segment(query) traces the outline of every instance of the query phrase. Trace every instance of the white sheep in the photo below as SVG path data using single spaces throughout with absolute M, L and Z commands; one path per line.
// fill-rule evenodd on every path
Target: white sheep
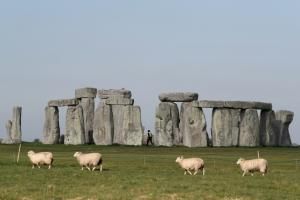
M 35 153 L 34 151 L 30 150 L 27 154 L 32 164 L 32 170 L 35 166 L 36 164 L 40 169 L 40 165 L 49 165 L 48 169 L 50 169 L 52 167 L 53 159 L 53 154 L 50 152 L 41 152 Z
M 102 172 L 102 161 L 103 163 L 102 155 L 99 153 L 87 153 L 85 154 L 81 152 L 75 152 L 74 156 L 77 160 L 79 164 L 82 168 L 81 170 L 83 170 L 85 166 L 90 172 L 91 168 L 89 167 L 93 167 L 92 170 L 93 171 L 95 170 L 98 165 L 100 168 L 100 172 Z
M 268 164 L 267 160 L 266 160 L 262 158 L 254 159 L 250 160 L 246 160 L 242 158 L 239 158 L 236 164 L 239 165 L 240 165 L 241 170 L 243 171 L 243 175 L 241 176 L 245 176 L 246 173 L 250 172 L 253 177 L 253 171 L 257 171 L 261 172 L 263 176 L 267 173 L 268 168 Z
M 205 175 L 204 162 L 201 158 L 188 158 L 184 159 L 183 156 L 180 156 L 179 158 L 178 156 L 175 162 L 176 162 L 185 170 L 184 174 L 185 176 L 187 171 L 191 176 L 192 174 L 190 170 L 194 170 L 194 175 L 196 175 L 200 169 L 201 171 L 202 169 L 203 176 Z

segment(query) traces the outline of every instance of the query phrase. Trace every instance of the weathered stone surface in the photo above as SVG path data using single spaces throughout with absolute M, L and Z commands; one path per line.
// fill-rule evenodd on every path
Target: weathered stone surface
M 106 105 L 103 101 L 98 106 L 95 113 L 94 123 L 93 130 L 93 138 L 96 145 L 109 145 L 113 144 L 113 120 L 112 109 L 110 105 Z
M 239 146 L 248 146 L 250 147 L 259 146 L 260 142 L 259 141 L 259 119 L 257 111 L 253 109 L 251 109 L 241 110 L 240 134 L 239 137 Z
M 84 144 L 85 142 L 84 123 L 83 110 L 81 106 L 79 105 L 77 106 L 69 106 L 67 110 L 66 119 L 66 128 L 65 139 L 64 144 L 74 144 L 72 145 Z
M 97 89 L 95 88 L 91 88 L 85 87 L 87 88 L 83 88 L 77 89 L 75 91 L 75 98 L 95 98 L 97 94 Z
M 183 103 L 181 104 L 180 117 L 180 122 L 179 126 L 180 132 L 183 138 L 183 144 L 184 146 L 193 147 L 207 147 L 208 145 L 208 136 L 206 128 L 206 120 L 203 112 L 201 108 L 197 108 L 192 106 L 192 103 Z
M 13 114 L 11 122 L 10 134 L 10 138 L 7 138 L 12 140 L 12 143 L 21 143 L 22 139 L 21 123 L 22 107 L 13 107 Z
M 271 103 L 257 102 L 238 101 L 214 101 L 202 100 L 200 101 L 194 101 L 193 104 L 194 107 L 209 108 L 222 108 L 241 109 L 255 109 L 270 110 L 272 109 L 272 105 Z
M 106 99 L 113 96 L 118 96 L 123 98 L 127 98 L 130 99 L 132 95 L 130 90 L 122 89 L 113 89 L 105 90 L 103 89 L 98 91 L 98 95 L 100 99 Z
M 58 144 L 59 142 L 60 135 L 59 116 L 59 112 L 58 107 L 46 107 L 45 110 L 45 119 L 43 133 L 43 143 L 46 144 Z
M 60 134 L 59 143 L 60 144 L 64 144 L 64 137 L 65 139 L 64 134 L 62 134 L 61 136 Z
M 56 107 L 71 106 L 75 106 L 79 104 L 79 100 L 77 99 L 61 99 L 59 100 L 52 100 L 48 102 L 48 106 L 51 107 Z
M 279 133 L 280 132 L 276 131 L 276 121 L 275 114 L 273 110 L 269 111 L 263 110 L 261 111 L 260 120 L 260 144 L 263 146 L 276 146 L 278 145 Z
M 216 108 L 213 110 L 212 119 L 212 144 L 214 147 L 218 147 L 225 146 L 223 147 L 234 146 L 238 146 L 239 134 L 240 112 L 240 111 L 241 110 L 237 109 Z
M 292 121 L 293 121 L 294 113 L 290 111 L 280 110 L 281 111 L 277 111 L 275 115 L 276 115 L 277 126 L 277 130 L 279 134 L 278 145 L 281 146 L 291 146 L 292 144 L 289 131 L 289 126 Z
M 6 144 L 13 144 L 14 142 L 11 137 L 12 121 L 10 120 L 8 120 L 5 126 L 6 128 L 7 138 L 3 139 L 1 142 L 1 143 Z
M 80 104 L 83 110 L 84 123 L 85 133 L 85 143 L 88 144 L 92 144 L 93 142 L 93 131 L 94 115 L 95 105 L 94 98 L 81 98 L 80 100 Z
M 124 109 L 123 131 L 123 133 L 122 134 L 124 138 L 124 140 L 126 145 L 133 145 L 138 146 L 142 145 L 143 129 L 142 123 L 141 120 L 141 110 L 139 106 L 125 106 Z
M 161 93 L 159 96 L 160 101 L 165 102 L 190 102 L 198 99 L 198 93 L 186 92 L 175 92 L 173 93 Z
M 109 98 L 105 100 L 105 103 L 108 105 L 133 105 L 134 103 L 134 99 L 125 98 L 118 96 L 113 96 L 109 97 Z
M 181 143 L 182 139 L 182 137 L 178 134 L 180 134 L 179 129 L 179 113 L 177 105 L 175 103 L 163 102 L 161 103 L 160 103 L 156 109 L 155 128 L 155 145 L 167 146 L 171 146 L 175 144 Z

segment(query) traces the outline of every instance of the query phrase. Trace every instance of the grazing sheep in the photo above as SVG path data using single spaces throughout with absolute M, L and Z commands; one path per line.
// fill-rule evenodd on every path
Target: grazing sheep
M 99 153 L 87 153 L 85 154 L 81 152 L 77 152 L 74 154 L 74 158 L 75 157 L 82 168 L 81 170 L 83 170 L 85 166 L 89 171 L 91 170 L 90 167 L 94 167 L 92 169 L 93 172 L 95 170 L 98 165 L 100 168 L 100 172 L 102 172 L 102 161 L 103 163 L 102 155 Z
M 34 151 L 30 150 L 27 154 L 32 164 L 32 170 L 35 166 L 36 164 L 40 169 L 40 165 L 49 165 L 48 169 L 50 169 L 52 167 L 53 159 L 53 154 L 50 152 L 41 152 L 35 153 Z
M 175 162 L 176 162 L 185 170 L 184 174 L 185 176 L 187 171 L 191 176 L 192 174 L 190 170 L 194 170 L 194 174 L 192 175 L 196 175 L 200 169 L 201 171 L 202 169 L 203 176 L 205 175 L 204 162 L 202 159 L 198 158 L 188 158 L 184 159 L 183 156 L 180 156 L 179 158 L 178 156 Z
M 250 172 L 253 177 L 253 171 L 258 171 L 262 173 L 263 177 L 267 172 L 268 168 L 268 164 L 267 160 L 260 158 L 258 159 L 246 160 L 242 158 L 241 158 L 237 160 L 237 165 L 239 165 L 243 172 L 243 173 L 242 177 L 243 175 L 244 177 L 247 172 Z

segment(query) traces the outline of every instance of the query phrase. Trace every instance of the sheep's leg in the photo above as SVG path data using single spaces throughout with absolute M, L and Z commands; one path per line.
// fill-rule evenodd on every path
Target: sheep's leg
M 51 163 L 48 168 L 49 169 L 51 169 L 52 165 L 51 167 Z
M 185 170 L 184 173 L 185 176 L 187 171 L 187 170 Z
M 205 174 L 205 169 L 203 167 L 202 171 L 203 177 Z
M 194 174 L 192 175 L 196 175 L 198 172 L 198 170 L 195 170 Z
M 244 175 L 248 172 L 246 171 L 244 171 L 242 176 L 246 176 Z
M 83 172 L 84 167 L 83 165 L 81 169 Z
M 32 166 L 32 169 L 36 168 L 35 167 L 34 163 Z
M 192 175 L 192 173 L 188 170 L 187 170 L 190 175 Z
M 40 167 L 39 163 L 38 165 L 37 165 L 39 169 Z
M 103 168 L 101 163 L 100 168 L 100 172 L 102 172 Z
M 96 168 L 95 165 L 92 169 L 93 172 Z
M 88 166 L 85 167 L 90 171 L 91 171 L 90 167 Z

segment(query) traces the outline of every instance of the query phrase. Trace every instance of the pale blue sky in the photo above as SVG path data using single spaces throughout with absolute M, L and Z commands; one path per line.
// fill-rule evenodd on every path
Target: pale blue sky
M 173 0 L 155 1 L 128 0 L 112 1 L 53 1 L 0 1 L 0 88 L 2 97 L 0 103 L 0 138 L 6 137 L 5 122 L 11 118 L 13 105 L 23 105 L 23 137 L 26 141 L 41 138 L 44 118 L 44 108 L 50 99 L 73 97 L 75 88 L 90 86 L 99 88 L 127 88 L 132 90 L 135 101 L 142 109 L 142 119 L 145 127 L 153 129 L 155 108 L 158 103 L 159 92 L 178 91 L 189 91 L 198 92 L 200 99 L 227 100 L 252 100 L 272 102 L 275 110 L 282 109 L 295 111 L 295 117 L 290 129 L 293 142 L 300 143 L 300 127 L 298 113 L 300 113 L 300 96 L 299 92 L 300 82 L 300 1 L 295 0 L 277 1 L 242 1 L 238 0 L 234 1 L 177 1 Z M 210 113 L 206 111 L 206 119 L 210 121 Z M 62 111 L 61 122 L 65 118 Z

